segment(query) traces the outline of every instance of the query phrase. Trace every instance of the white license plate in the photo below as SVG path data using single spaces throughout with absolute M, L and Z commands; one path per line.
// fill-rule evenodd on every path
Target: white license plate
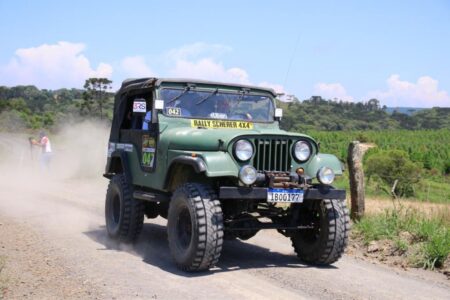
M 269 202 L 276 202 L 295 203 L 302 203 L 303 201 L 303 190 L 297 189 L 274 189 L 270 188 L 268 189 L 267 200 Z

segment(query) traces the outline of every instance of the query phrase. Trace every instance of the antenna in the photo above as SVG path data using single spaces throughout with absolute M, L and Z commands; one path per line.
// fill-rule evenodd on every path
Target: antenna
M 283 84 L 285 87 L 288 76 L 289 75 L 293 60 L 294 60 L 295 53 L 296 53 L 299 42 L 300 41 L 301 33 L 299 32 L 294 48 L 290 59 L 289 61 L 287 70 Z

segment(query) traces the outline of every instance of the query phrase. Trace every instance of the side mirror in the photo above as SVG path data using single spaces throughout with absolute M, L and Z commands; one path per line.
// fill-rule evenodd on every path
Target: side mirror
M 276 108 L 275 111 L 275 118 L 279 120 L 282 118 L 283 114 L 283 110 L 280 108 Z

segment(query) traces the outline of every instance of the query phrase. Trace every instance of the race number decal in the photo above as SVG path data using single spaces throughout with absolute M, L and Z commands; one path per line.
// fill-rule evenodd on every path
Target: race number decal
M 209 120 L 193 119 L 195 120 L 191 120 L 191 127 L 195 127 L 196 128 L 200 127 L 218 129 L 216 128 L 233 129 L 246 129 L 248 130 L 253 129 L 253 123 L 249 122 L 239 121 L 235 121 L 213 120 Z
M 181 116 L 181 108 L 175 107 L 168 107 L 167 109 L 167 113 L 168 115 L 177 116 Z
M 147 135 L 143 135 L 142 138 L 142 165 L 145 167 L 153 167 L 154 163 L 155 151 L 155 139 Z

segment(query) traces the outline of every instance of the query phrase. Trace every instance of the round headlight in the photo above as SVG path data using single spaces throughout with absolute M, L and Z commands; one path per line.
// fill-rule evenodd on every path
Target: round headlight
M 234 148 L 234 150 L 236 158 L 241 161 L 246 161 L 250 159 L 252 157 L 253 153 L 253 147 L 251 143 L 249 141 L 245 140 L 239 140 L 235 143 Z
M 253 184 L 256 181 L 257 177 L 257 172 L 255 168 L 253 166 L 249 165 L 244 165 L 239 171 L 239 178 L 244 184 L 249 185 Z
M 334 171 L 330 168 L 326 167 L 322 167 L 318 170 L 317 175 L 317 177 L 320 183 L 328 185 L 332 183 L 334 180 L 335 176 Z
M 304 141 L 299 141 L 295 143 L 294 148 L 294 153 L 295 157 L 297 160 L 302 162 L 308 160 L 311 154 L 311 148 L 310 144 Z

